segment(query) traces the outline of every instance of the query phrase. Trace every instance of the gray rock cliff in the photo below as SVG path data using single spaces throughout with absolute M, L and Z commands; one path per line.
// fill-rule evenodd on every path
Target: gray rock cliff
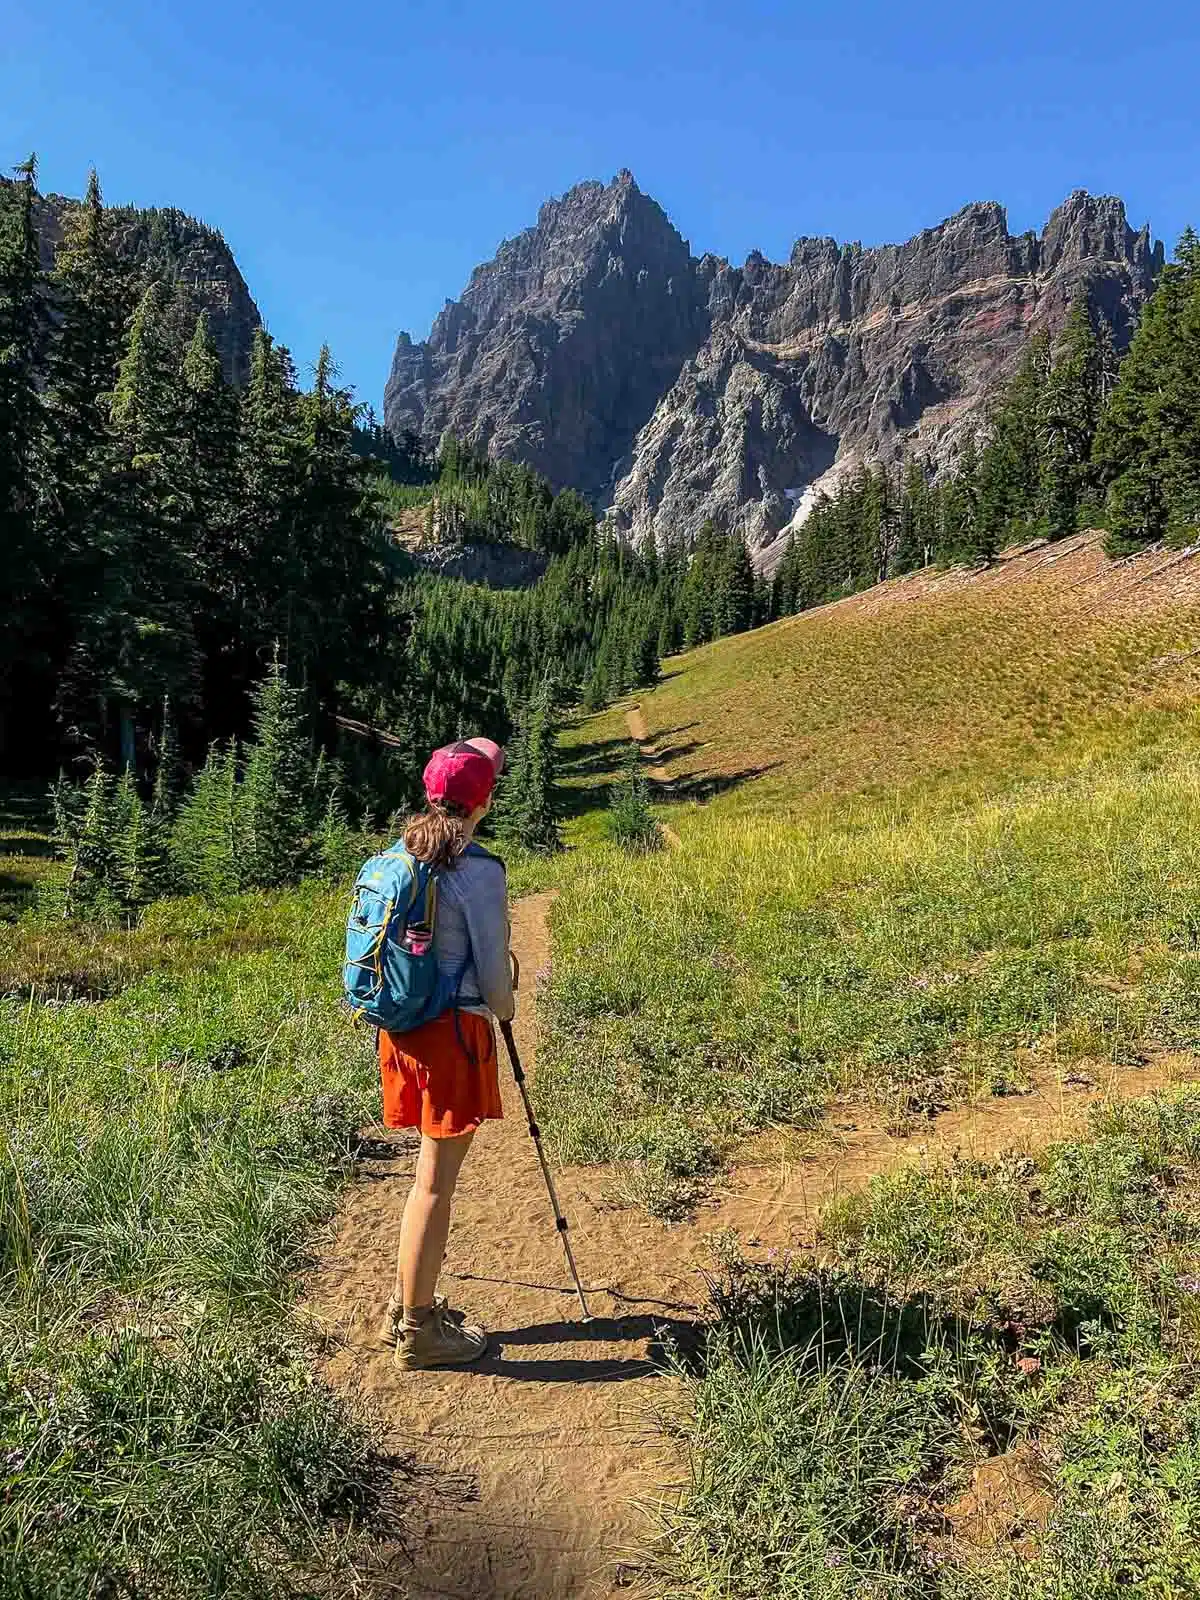
M 1084 290 L 1123 348 L 1162 263 L 1162 248 L 1129 226 L 1121 200 L 1076 192 L 1052 214 L 1042 232 L 1012 236 L 999 204 L 974 204 L 903 244 L 869 248 L 801 237 L 784 264 L 753 253 L 741 268 L 709 255 L 696 260 L 660 208 L 623 172 L 611 184 L 585 183 L 543 207 L 537 223 L 476 271 L 460 302 L 448 302 L 424 345 L 401 334 L 385 396 L 385 421 L 395 432 L 411 426 L 433 444 L 446 428 L 498 455 L 527 461 L 558 485 L 575 484 L 639 542 L 678 529 L 689 535 L 710 515 L 744 528 L 761 564 L 770 566 L 782 547 L 781 533 L 815 493 L 860 461 L 897 460 L 915 446 L 944 464 L 979 423 L 987 400 L 1014 370 L 1031 329 L 1059 327 L 1075 294 Z

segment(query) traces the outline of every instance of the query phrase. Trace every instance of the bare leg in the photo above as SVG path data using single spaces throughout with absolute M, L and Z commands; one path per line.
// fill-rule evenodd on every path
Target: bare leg
M 423 1309 L 432 1305 L 448 1239 L 451 1204 L 460 1170 L 473 1138 L 473 1132 L 454 1137 L 434 1139 L 423 1135 L 414 1182 L 403 1212 L 397 1260 L 396 1297 L 406 1310 Z

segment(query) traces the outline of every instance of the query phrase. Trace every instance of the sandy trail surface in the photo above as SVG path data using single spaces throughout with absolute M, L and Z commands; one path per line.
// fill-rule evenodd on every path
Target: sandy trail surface
M 710 1235 L 734 1228 L 750 1251 L 812 1243 L 819 1209 L 830 1199 L 901 1163 L 1041 1146 L 1079 1127 L 1095 1100 L 1139 1094 L 1194 1073 L 1195 1062 L 1179 1058 L 1135 1070 L 1080 1073 L 1063 1083 L 1043 1083 L 1030 1095 L 954 1108 L 902 1139 L 885 1132 L 875 1108 L 842 1103 L 813 1135 L 765 1134 L 749 1146 L 694 1222 L 670 1227 L 616 1202 L 619 1175 L 600 1167 L 563 1172 L 559 1187 L 595 1320 L 582 1324 L 512 1076 L 502 1062 L 505 1120 L 482 1128 L 460 1180 L 442 1290 L 493 1333 L 491 1353 L 474 1368 L 413 1374 L 398 1372 L 377 1332 L 391 1284 L 399 1222 L 416 1154 L 411 1135 L 380 1133 L 342 1207 L 334 1239 L 310 1287 L 306 1310 L 328 1334 L 327 1378 L 368 1397 L 385 1423 L 391 1448 L 414 1458 L 407 1542 L 376 1581 L 375 1594 L 491 1600 L 594 1600 L 628 1590 L 651 1530 L 646 1511 L 659 1497 L 676 1493 L 687 1467 L 655 1420 L 677 1400 L 676 1383 L 662 1368 L 663 1343 L 692 1334 L 705 1300 L 701 1267 L 711 1258 Z M 514 906 L 514 943 L 524 978 L 515 1030 L 526 1066 L 535 1070 L 534 978 L 548 964 L 547 896 L 533 896 Z

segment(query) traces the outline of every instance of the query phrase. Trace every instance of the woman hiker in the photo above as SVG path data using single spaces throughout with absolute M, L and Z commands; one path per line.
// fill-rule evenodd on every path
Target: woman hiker
M 515 1009 L 504 864 L 473 841 L 474 831 L 491 806 L 495 785 L 504 765 L 504 751 L 491 740 L 476 738 L 435 750 L 423 773 L 427 810 L 409 820 L 403 835 L 405 849 L 437 872 L 438 901 L 433 947 L 440 973 L 457 987 L 457 1006 L 407 1033 L 379 1033 L 384 1123 L 388 1128 L 420 1128 L 421 1142 L 414 1183 L 404 1208 L 399 1242 L 395 1291 L 388 1307 L 384 1338 L 396 1344 L 396 1363 L 406 1369 L 470 1363 L 487 1349 L 486 1331 L 465 1321 L 435 1291 L 447 1244 L 451 1203 L 459 1174 L 480 1122 L 502 1117 L 493 1017 L 510 1021 Z

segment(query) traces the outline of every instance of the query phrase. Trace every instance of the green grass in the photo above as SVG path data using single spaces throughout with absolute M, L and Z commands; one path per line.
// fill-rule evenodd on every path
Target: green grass
M 669 663 L 664 683 L 640 698 L 654 753 L 671 782 L 661 809 L 683 842 L 680 850 L 633 862 L 603 845 L 601 809 L 628 742 L 624 706 L 573 725 L 564 746 L 575 820 L 553 919 L 555 957 L 540 1078 L 545 1120 L 562 1158 L 632 1163 L 627 1186 L 671 1216 L 688 1209 L 724 1150 L 763 1125 L 815 1123 L 832 1095 L 847 1091 L 876 1100 L 896 1124 L 967 1095 L 1025 1087 L 1034 1074 L 1090 1058 L 1127 1065 L 1160 1047 L 1187 1048 L 1200 1041 L 1194 839 L 1200 799 L 1200 682 L 1195 675 L 1200 606 L 1169 594 L 1104 605 L 1068 562 L 970 581 L 960 575 L 908 582 L 707 647 Z M 1086 575 L 1100 558 L 1083 551 Z
M 0 933 L 0 1089 L 0 1592 L 22 1596 L 249 1597 L 354 1593 L 365 1550 L 392 1526 L 395 1468 L 380 1454 L 374 1425 L 314 1377 L 308 1340 L 290 1312 L 316 1235 L 353 1168 L 358 1129 L 376 1115 L 376 1084 L 369 1039 L 347 1025 L 337 991 L 345 891 L 309 886 L 286 893 L 240 897 L 218 908 L 186 900 L 156 904 L 134 930 L 79 926 L 37 912 L 35 894 Z M 44 886 L 61 870 L 43 854 L 32 855 Z M 20 838 L 26 851 L 43 836 L 31 826 Z
M 565 752 L 576 818 L 552 920 L 554 955 L 538 1081 L 544 1123 L 561 1159 L 617 1161 L 627 1196 L 671 1219 L 694 1207 L 710 1174 L 748 1132 L 774 1123 L 818 1125 L 833 1095 L 876 1101 L 896 1132 L 965 1096 L 1012 1092 L 1083 1062 L 1119 1067 L 1200 1048 L 1200 684 L 1195 673 L 1200 606 L 1141 589 L 1135 603 L 1105 603 L 1078 573 L 1088 554 L 1041 572 L 915 582 L 709 647 L 669 663 L 664 683 L 640 700 L 653 751 L 672 783 L 658 796 L 682 847 L 638 862 L 602 844 L 600 808 L 628 736 L 622 705 L 569 729 Z M 729 1242 L 714 1280 L 715 1322 L 701 1360 L 680 1361 L 683 1402 L 674 1423 L 691 1469 L 680 1501 L 664 1508 L 651 1589 L 666 1600 L 1099 1600 L 1200 1594 L 1200 1207 L 1200 1092 L 1188 1090 L 1098 1113 L 1091 1135 L 1043 1153 L 902 1169 L 825 1211 L 817 1255 L 750 1265 Z M 1027 1463 L 1046 1513 L 973 1544 L 962 1510 L 974 1467 L 989 1456 Z
M 739 1136 L 772 1123 L 812 1123 L 833 1094 L 848 1091 L 876 1100 L 897 1121 L 972 1094 L 1026 1087 L 1031 1076 L 1090 1059 L 1131 1066 L 1149 1051 L 1200 1045 L 1200 932 L 1194 886 L 1200 877 L 1200 756 L 1182 751 L 1163 765 L 1120 764 L 1099 775 L 1032 786 L 1006 799 L 893 825 L 882 805 L 876 824 L 847 827 L 741 816 L 734 825 L 717 806 L 688 818 L 682 850 L 636 860 L 594 847 L 574 861 L 554 910 L 555 961 L 546 1003 L 548 1039 L 539 1070 L 540 1094 L 560 1157 L 649 1162 L 647 1188 L 673 1205 L 671 1180 L 703 1167 Z
M 714 1284 L 720 1321 L 699 1370 L 682 1369 L 686 1396 L 676 1423 L 691 1468 L 681 1502 L 666 1515 L 655 1592 L 663 1596 L 731 1600 L 867 1595 L 949 1600 L 1057 1600 L 1195 1594 L 1200 1583 L 1200 1392 L 1196 1383 L 1200 1306 L 1200 1215 L 1194 1198 L 1200 1170 L 1200 1094 L 1193 1090 L 1100 1112 L 1089 1136 L 1030 1157 L 912 1172 L 878 1181 L 825 1219 L 825 1265 L 798 1259 L 757 1267 L 728 1254 Z M 976 1549 L 961 1534 L 962 1496 L 977 1461 L 1000 1454 L 1022 1457 L 1043 1488 L 1047 1512 L 1021 1527 L 1014 1499 L 1008 1536 Z
M 764 813 L 839 822 L 880 802 L 901 811 L 926 800 L 941 808 L 1004 791 L 1016 781 L 1066 775 L 1144 750 L 1169 750 L 1177 719 L 1188 714 L 1200 691 L 1200 605 L 1139 588 L 1124 605 L 1119 590 L 1109 604 L 1067 564 L 967 582 L 954 573 L 927 588 L 926 579 L 901 580 L 834 606 L 718 642 L 666 663 L 662 685 L 640 699 L 650 739 L 679 799 L 717 802 L 724 814 Z M 582 787 L 611 780 L 627 738 L 623 707 L 580 722 L 566 739 Z M 1137 565 L 1121 581 L 1135 582 Z
M 0 810 L 11 880 L 21 885 L 0 913 L 0 1594 L 31 1600 L 137 1595 L 142 1600 L 356 1595 L 379 1539 L 395 1537 L 404 1466 L 381 1454 L 378 1423 L 315 1377 L 313 1340 L 293 1308 L 318 1238 L 355 1166 L 359 1130 L 378 1115 L 372 1033 L 352 1027 L 341 1006 L 339 978 L 348 889 L 315 884 L 223 901 L 165 900 L 148 908 L 133 928 L 61 919 L 61 865 L 53 859 L 39 795 L 9 796 Z M 518 854 L 509 864 L 514 895 L 551 883 L 557 864 Z

